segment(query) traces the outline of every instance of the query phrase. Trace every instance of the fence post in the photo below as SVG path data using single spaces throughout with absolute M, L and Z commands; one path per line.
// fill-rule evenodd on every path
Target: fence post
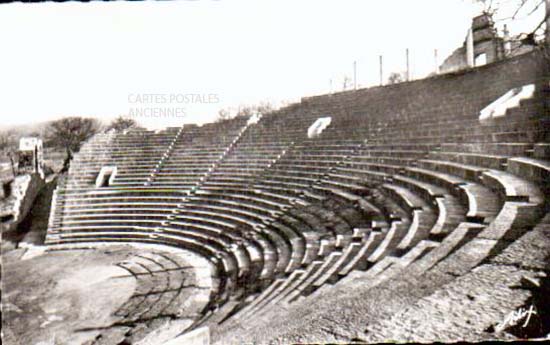
M 474 51 L 473 36 L 473 32 L 471 26 L 468 31 L 467 38 L 466 50 L 467 54 L 467 66 L 470 68 L 474 67 Z
M 379 64 L 380 82 L 380 86 L 382 86 L 384 85 L 383 72 L 383 56 L 381 55 L 379 55 Z
M 409 50 L 410 49 L 406 48 L 406 81 L 410 81 L 410 67 L 409 54 Z
M 354 61 L 353 64 L 354 81 L 354 90 L 358 89 L 357 88 L 357 61 Z
M 434 49 L 434 56 L 435 70 L 434 68 L 435 74 L 439 74 L 440 73 L 438 57 L 438 50 L 436 49 Z

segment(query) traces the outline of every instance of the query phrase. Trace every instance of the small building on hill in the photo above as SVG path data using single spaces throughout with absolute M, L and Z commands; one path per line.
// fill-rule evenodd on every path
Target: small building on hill
M 466 68 L 480 66 L 501 60 L 505 58 L 522 54 L 532 50 L 531 46 L 522 45 L 520 41 L 514 41 L 510 39 L 509 34 L 505 26 L 501 37 L 494 23 L 492 16 L 488 13 L 483 13 L 473 18 L 471 27 L 462 46 L 455 50 L 440 66 L 440 73 L 447 73 L 461 70 Z M 469 62 L 469 50 L 472 49 L 471 58 Z
M 25 137 L 20 139 L 18 155 L 18 165 L 19 173 L 25 174 L 26 173 L 35 173 L 39 174 L 44 179 L 43 160 L 43 143 L 41 139 L 33 137 Z

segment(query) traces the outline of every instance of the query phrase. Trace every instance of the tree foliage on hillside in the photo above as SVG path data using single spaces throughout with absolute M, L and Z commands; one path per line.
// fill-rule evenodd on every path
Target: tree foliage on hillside
M 66 158 L 64 164 L 64 171 L 68 168 L 69 163 L 73 156 L 73 154 L 79 150 L 82 143 L 98 132 L 100 128 L 99 122 L 95 119 L 91 118 L 73 117 L 67 117 L 50 123 L 47 128 L 46 135 L 46 143 L 50 146 L 59 148 L 65 150 L 66 154 Z
M 231 118 L 231 114 L 229 110 L 227 109 L 221 109 L 218 111 L 218 115 L 217 120 L 220 121 L 227 120 Z
M 272 104 L 268 102 L 262 102 L 256 105 L 248 105 L 240 106 L 237 112 L 235 117 L 250 116 L 257 113 L 264 114 L 271 113 L 274 109 L 274 108 Z
M 137 127 L 137 124 L 135 120 L 129 117 L 126 117 L 121 115 L 112 121 L 108 127 L 107 130 L 109 130 L 113 129 L 118 132 L 121 132 L 128 129 L 135 128 Z
M 255 105 L 241 105 L 237 110 L 234 115 L 230 114 L 232 113 L 230 109 L 219 109 L 218 114 L 217 121 L 221 121 L 237 117 L 248 117 L 258 113 L 263 115 L 268 114 L 274 111 L 275 109 L 274 105 L 269 102 L 265 101 Z

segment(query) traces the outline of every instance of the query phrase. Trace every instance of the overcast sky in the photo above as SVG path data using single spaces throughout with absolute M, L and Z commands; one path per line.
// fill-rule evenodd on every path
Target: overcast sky
M 70 115 L 93 116 L 106 119 L 131 112 L 142 125 L 154 128 L 179 125 L 184 122 L 208 122 L 215 118 L 219 109 L 261 102 L 299 101 L 300 97 L 328 92 L 340 90 L 345 76 L 353 77 L 353 61 L 357 61 L 357 80 L 360 88 L 378 83 L 378 55 L 384 55 L 384 74 L 405 69 L 405 49 L 410 48 L 413 77 L 422 77 L 435 69 L 434 49 L 438 49 L 440 62 L 463 43 L 473 11 L 470 1 L 456 0 L 305 1 L 287 0 L 266 1 L 252 0 L 183 0 L 164 2 L 118 2 L 15 4 L 0 5 L 0 116 L 2 126 L 43 121 Z M 512 30 L 521 30 L 523 24 L 519 23 Z

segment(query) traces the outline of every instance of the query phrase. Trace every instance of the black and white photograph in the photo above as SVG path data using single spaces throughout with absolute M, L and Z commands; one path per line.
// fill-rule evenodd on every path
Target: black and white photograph
M 496 342 L 550 341 L 550 0 L 90 0 L 84 1 L 0 0 L 0 254 L 1 342 L 7 345 L 267 345 Z

